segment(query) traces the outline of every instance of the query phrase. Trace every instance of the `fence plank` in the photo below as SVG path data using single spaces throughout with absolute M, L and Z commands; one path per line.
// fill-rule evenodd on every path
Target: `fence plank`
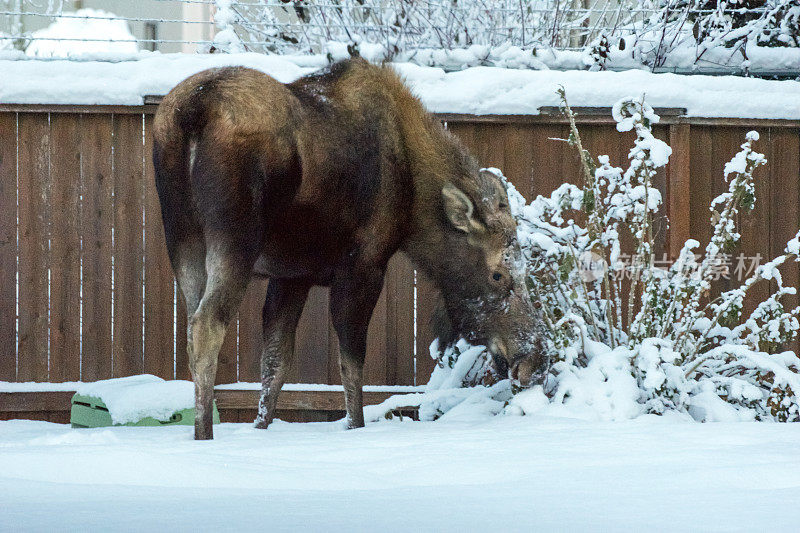
M 50 147 L 51 203 L 50 232 L 51 236 L 50 311 L 50 381 L 56 382 L 80 380 L 80 258 L 81 250 L 80 203 L 81 169 L 80 142 L 81 132 L 79 115 L 54 113 L 51 117 Z
M 568 125 L 534 125 L 530 127 L 531 139 L 531 144 L 530 148 L 535 155 L 535 163 L 532 169 L 532 184 L 531 199 L 540 194 L 548 196 L 566 180 L 575 183 L 575 176 L 570 179 L 571 171 L 565 172 L 565 168 L 574 168 L 577 164 L 577 157 L 570 154 L 573 149 L 563 142 L 552 139 L 555 138 L 565 139 L 569 134 Z
M 144 310 L 144 328 L 143 371 L 169 380 L 174 377 L 173 342 L 174 327 L 173 288 L 174 278 L 170 262 L 167 254 L 159 201 L 154 182 L 154 171 L 152 159 L 152 134 L 153 118 L 149 115 L 144 118 L 144 154 L 145 221 Z
M 215 384 L 235 383 L 237 381 L 238 349 L 238 315 L 232 319 L 226 333 L 226 335 L 218 355 L 218 363 Z
M 14 381 L 16 377 L 16 316 L 17 228 L 17 113 L 0 113 L 0 187 L 0 348 L 0 381 Z
M 433 330 L 432 321 L 440 297 L 439 292 L 434 283 L 422 271 L 417 270 L 416 278 L 417 300 L 416 298 L 417 312 L 416 361 L 416 385 L 426 384 L 437 362 L 430 357 L 429 346 L 436 337 Z
M 387 350 L 388 346 L 387 335 L 387 296 L 386 279 L 374 309 L 369 324 L 367 339 L 366 360 L 364 371 L 364 384 L 386 384 L 387 371 L 392 362 L 388 357 Z
M 761 167 L 754 172 L 754 179 L 756 202 L 754 209 L 750 212 L 742 211 L 739 217 L 741 240 L 739 245 L 731 256 L 731 264 L 730 281 L 724 284 L 726 290 L 740 285 L 743 280 L 739 280 L 735 271 L 738 256 L 743 253 L 745 257 L 759 257 L 761 265 L 771 259 L 770 238 L 770 222 L 771 188 L 769 176 L 771 168 Z M 722 128 L 715 130 L 714 134 L 717 139 L 714 145 L 723 151 L 719 154 L 715 169 L 718 181 L 722 182 L 724 164 L 740 151 L 740 146 L 745 140 L 745 135 L 751 128 Z M 746 318 L 756 305 L 768 297 L 771 291 L 769 283 L 758 283 L 751 288 L 745 301 L 743 318 Z M 755 150 L 769 155 L 769 131 L 765 128 L 758 129 L 762 139 L 753 146 Z M 728 188 L 727 184 L 723 184 L 724 190 Z
M 83 200 L 81 214 L 81 224 L 83 235 L 83 268 L 82 279 L 84 331 L 82 341 L 82 367 L 81 380 L 88 381 L 110 378 L 112 374 L 112 346 L 111 342 L 112 322 L 112 265 L 113 181 L 111 161 L 112 137 L 112 115 L 81 115 L 81 167 Z
M 784 252 L 786 242 L 794 236 L 800 227 L 800 130 L 785 128 L 769 128 L 769 151 L 767 151 L 769 180 L 771 187 L 770 210 L 770 259 Z M 796 261 L 789 261 L 781 269 L 785 286 L 800 287 L 800 269 Z M 800 301 L 797 295 L 789 295 L 783 299 L 786 310 L 797 306 Z M 800 344 L 797 340 L 788 348 L 797 352 Z
M 113 187 L 114 191 L 114 262 L 113 375 L 120 376 L 139 374 L 143 372 L 142 329 L 143 324 L 142 295 L 143 244 L 142 240 L 143 200 L 143 154 L 142 115 L 114 115 Z
M 19 117 L 19 208 L 20 242 L 24 243 L 19 252 L 19 338 L 17 380 L 22 381 L 48 381 L 48 275 L 49 261 L 48 238 L 49 214 L 49 132 L 49 115 L 21 113 Z
M 691 126 L 691 150 L 692 176 L 690 206 L 690 226 L 691 236 L 699 241 L 703 248 L 709 240 L 713 230 L 708 208 L 713 198 L 729 188 L 723 177 L 723 167 L 739 150 L 749 128 L 731 127 Z M 731 271 L 728 279 L 719 279 L 712 283 L 712 296 L 740 285 L 746 275 L 735 270 L 741 254 L 746 268 L 750 267 L 750 258 L 759 255 L 762 264 L 769 253 L 769 210 L 770 186 L 766 178 L 768 170 L 762 167 L 755 174 L 756 195 L 757 199 L 755 209 L 751 212 L 742 212 L 739 217 L 738 226 L 742 237 L 730 260 Z M 755 300 L 761 301 L 766 297 L 769 288 L 767 284 L 758 284 L 751 288 L 745 301 L 745 314 L 750 314 Z M 761 138 L 766 139 L 765 130 Z
M 742 234 L 740 249 L 747 256 L 756 256 L 761 253 L 761 263 L 771 260 L 771 238 L 775 231 L 770 225 L 771 200 L 773 185 L 769 180 L 770 169 L 762 166 L 754 172 L 754 182 L 757 201 L 752 213 L 741 215 Z M 759 304 L 771 294 L 770 284 L 758 284 L 748 291 L 752 299 L 745 306 L 745 313 L 749 314 Z M 737 128 L 735 135 L 731 143 L 736 147 L 725 159 L 726 161 L 738 152 L 746 134 L 752 128 Z M 770 148 L 767 144 L 769 137 L 769 130 L 765 128 L 758 128 L 762 141 L 755 145 L 755 150 L 768 154 Z M 731 275 L 734 285 L 739 285 L 732 270 Z
M 715 173 L 721 173 L 721 168 L 714 168 L 712 148 L 714 143 L 713 134 L 713 128 L 705 126 L 694 126 L 691 128 L 690 157 L 692 165 L 690 189 L 689 230 L 691 237 L 702 243 L 707 243 L 711 233 L 708 208 L 715 195 L 713 186 Z
M 461 123 L 445 123 L 446 129 L 456 136 L 467 148 L 469 148 L 475 145 L 476 126 L 472 123 L 466 122 Z M 472 152 L 475 157 L 479 157 L 479 153 Z
M 175 371 L 176 379 L 192 379 L 188 363 L 187 340 L 187 311 L 184 298 L 177 286 L 175 282 L 173 287 L 176 304 L 176 317 L 175 322 L 176 326 L 175 343 Z
M 480 166 L 485 167 L 496 167 L 502 169 L 504 165 L 504 142 L 503 133 L 506 126 L 499 124 L 486 124 L 479 127 L 472 125 L 475 131 L 473 140 L 464 139 L 467 147 L 478 159 Z M 458 136 L 458 130 L 454 130 Z
M 293 366 L 289 373 L 289 382 L 327 383 L 329 373 L 328 368 L 330 336 L 330 328 L 325 326 L 329 324 L 329 313 L 328 306 L 329 298 L 328 289 L 320 287 L 313 287 L 310 291 L 306 304 L 298 325 Z
M 530 128 L 518 125 L 510 125 L 505 129 L 504 136 L 503 157 L 504 161 L 502 171 L 522 195 L 530 202 L 533 198 L 533 174 L 534 160 L 536 156 L 531 148 L 532 141 Z
M 397 253 L 389 263 L 386 279 L 387 309 L 387 325 L 385 334 L 387 339 L 387 359 L 386 384 L 409 385 L 414 385 L 414 296 L 413 267 L 409 259 L 402 253 Z
M 686 215 L 690 209 L 691 159 L 691 126 L 687 124 L 670 125 L 669 143 L 673 151 L 668 168 L 668 181 L 666 201 L 667 215 L 670 226 L 668 232 L 668 243 L 667 248 L 669 257 L 673 260 L 677 259 L 684 244 L 690 237 L 690 218 Z
M 730 134 L 718 137 L 712 127 L 693 125 L 691 129 L 691 147 L 690 156 L 692 167 L 689 221 L 690 237 L 701 243 L 699 249 L 694 252 L 702 256 L 713 231 L 710 219 L 709 207 L 712 200 L 723 191 L 724 181 L 722 177 L 722 166 L 724 162 L 720 160 L 723 152 L 730 158 L 733 154 L 729 154 Z M 729 283 L 725 279 L 712 283 L 712 294 L 717 295 L 721 291 L 730 288 Z M 719 148 L 717 144 L 724 141 L 727 147 Z
M 238 380 L 246 382 L 257 382 L 261 379 L 260 368 L 262 341 L 262 313 L 268 282 L 262 279 L 252 279 L 249 285 L 239 311 L 239 336 L 238 355 L 239 369 Z
M 330 316 L 328 316 L 328 347 L 327 382 L 328 384 L 342 385 L 341 379 L 339 355 L 340 353 L 339 348 L 338 337 L 333 326 Z

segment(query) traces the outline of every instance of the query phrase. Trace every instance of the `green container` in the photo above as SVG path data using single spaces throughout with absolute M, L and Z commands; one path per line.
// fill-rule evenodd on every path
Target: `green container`
M 195 408 L 189 408 L 174 412 L 168 420 L 162 421 L 150 417 L 146 417 L 134 422 L 122 424 L 114 424 L 108 409 L 100 398 L 80 395 L 76 393 L 71 399 L 71 427 L 76 428 L 91 428 L 111 426 L 157 426 L 194 425 Z M 213 403 L 213 424 L 220 423 L 216 402 Z

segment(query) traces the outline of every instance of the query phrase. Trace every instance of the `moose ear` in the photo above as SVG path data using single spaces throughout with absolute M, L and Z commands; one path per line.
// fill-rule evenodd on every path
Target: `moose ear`
M 452 225 L 457 229 L 464 232 L 469 232 L 475 223 L 473 219 L 473 215 L 474 207 L 472 202 L 465 193 L 451 183 L 447 182 L 444 186 L 442 190 L 445 212 Z

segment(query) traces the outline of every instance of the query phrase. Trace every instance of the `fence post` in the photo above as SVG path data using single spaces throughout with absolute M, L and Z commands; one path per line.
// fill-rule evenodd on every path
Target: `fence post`
M 17 244 L 17 153 L 18 149 L 17 134 L 17 113 L 0 113 L 0 139 L 5 139 L 0 145 L 0 350 L 0 381 L 16 381 L 16 308 Z
M 677 258 L 685 242 L 690 236 L 690 218 L 688 214 L 690 210 L 690 175 L 691 171 L 690 148 L 691 134 L 690 125 L 686 123 L 671 124 L 669 131 L 669 143 L 672 148 L 673 152 L 668 168 L 667 179 L 667 213 L 669 224 L 667 247 L 668 256 L 673 260 Z

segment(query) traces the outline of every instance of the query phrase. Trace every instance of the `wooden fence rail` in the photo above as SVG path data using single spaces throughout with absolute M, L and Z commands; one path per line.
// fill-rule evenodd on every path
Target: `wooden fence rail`
M 185 346 L 185 315 L 166 254 L 150 156 L 153 106 L 50 106 L 0 105 L 0 381 L 87 381 L 146 372 L 168 378 L 189 378 Z M 665 120 L 654 128 L 656 136 L 670 143 L 676 152 L 668 168 L 657 178 L 672 224 L 656 221 L 659 252 L 673 257 L 689 235 L 703 242 L 710 236 L 708 204 L 725 189 L 721 169 L 743 142 L 745 132 L 754 128 L 762 134 L 757 149 L 765 152 L 770 164 L 757 172 L 755 212 L 743 218 L 743 256 L 767 258 L 778 253 L 800 224 L 800 131 L 796 122 L 691 120 L 667 112 Z M 440 118 L 471 149 L 483 165 L 500 167 L 527 198 L 548 193 L 564 181 L 573 181 L 579 176 L 577 155 L 561 140 L 569 136 L 566 124 L 557 116 L 481 117 L 443 114 Z M 365 381 L 370 384 L 407 385 L 425 383 L 434 365 L 427 352 L 432 337 L 428 325 L 436 295 L 429 282 L 416 274 L 408 260 L 400 254 L 391 261 L 384 289 L 370 325 Z M 299 325 L 295 363 L 288 381 L 338 384 L 337 341 L 329 320 L 327 289 L 314 288 Z M 267 282 L 253 281 L 222 349 L 217 382 L 259 381 L 260 312 Z M 608 154 L 616 166 L 624 165 L 634 137 L 617 133 L 609 116 L 588 111 L 579 120 L 584 143 L 594 154 Z M 787 282 L 798 283 L 798 270 L 791 264 Z

